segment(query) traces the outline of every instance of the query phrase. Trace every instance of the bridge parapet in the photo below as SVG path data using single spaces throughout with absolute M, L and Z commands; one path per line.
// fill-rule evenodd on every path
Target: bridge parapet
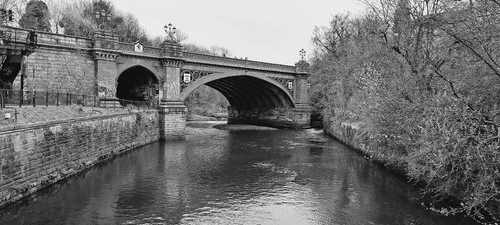
M 225 57 L 218 56 L 206 54 L 197 53 L 185 51 L 184 54 L 184 59 L 189 62 L 205 64 L 210 65 L 216 65 L 242 68 L 260 70 L 279 72 L 288 73 L 292 73 L 292 74 L 296 73 L 296 67 L 292 66 L 277 64 L 254 61 L 250 60 Z
M 93 47 L 104 48 L 110 48 L 113 50 L 119 51 L 125 54 L 132 53 L 151 57 L 160 58 L 164 56 L 168 53 L 168 50 L 161 47 L 143 46 L 142 51 L 137 51 L 134 43 L 116 42 L 113 40 L 107 40 L 115 43 L 110 45 L 94 46 L 96 41 L 91 38 L 51 33 L 40 31 L 36 31 L 38 38 L 37 45 L 40 46 L 65 47 L 80 49 L 92 49 Z M 182 51 L 182 59 L 188 62 L 228 67 L 240 68 L 267 71 L 286 73 L 290 74 L 303 73 L 297 66 L 293 66 L 285 65 L 241 59 L 211 55 L 186 51 Z M 26 39 L 30 30 L 28 29 L 13 27 L 5 27 L 4 34 L 7 38 L 10 46 L 27 46 L 27 41 Z M 107 35 L 99 36 L 99 37 L 103 38 Z M 96 40 L 100 38 L 94 37 Z M 167 50 L 167 53 L 163 51 Z
M 37 37 L 37 45 L 42 45 L 59 46 L 64 47 L 62 46 L 77 48 L 84 48 L 86 49 L 92 47 L 92 39 L 88 38 L 60 34 L 48 33 L 49 32 L 36 31 Z M 12 45 L 27 45 L 27 37 L 30 31 L 30 30 L 22 28 L 10 27 L 5 27 L 4 34 L 6 40 Z
M 134 51 L 135 48 L 133 43 L 129 43 L 119 42 L 118 45 L 118 49 L 116 50 L 125 51 Z
M 152 55 L 157 57 L 161 55 L 162 54 L 162 50 L 160 47 L 144 46 L 143 45 L 142 52 L 138 52 L 138 53 L 143 54 L 147 54 Z M 116 49 L 125 53 L 130 52 L 137 52 L 134 43 L 130 43 L 120 42 L 118 44 L 118 49 Z

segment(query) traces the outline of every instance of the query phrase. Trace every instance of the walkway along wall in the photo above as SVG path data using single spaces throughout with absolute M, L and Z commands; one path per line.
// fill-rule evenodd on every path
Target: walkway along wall
M 9 129 L 0 129 L 0 206 L 16 201 L 47 186 L 84 170 L 102 161 L 139 146 L 158 141 L 160 137 L 160 125 L 159 112 L 155 111 L 111 115 L 27 125 Z

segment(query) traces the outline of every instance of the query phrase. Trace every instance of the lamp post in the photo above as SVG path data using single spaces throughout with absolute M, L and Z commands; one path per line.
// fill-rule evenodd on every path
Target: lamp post
M 0 13 L 2 26 L 6 24 L 8 22 L 12 22 L 13 20 L 13 11 L 11 10 L 4 9 L 0 9 Z
M 107 12 L 106 10 L 102 9 L 101 11 L 97 10 L 96 9 L 95 16 L 96 20 L 97 18 L 98 28 L 99 30 L 103 30 L 103 27 L 106 27 L 106 23 L 111 20 L 111 13 Z
M 301 61 L 305 61 L 305 57 L 306 51 L 303 49 L 302 48 L 299 52 L 301 57 Z
M 4 9 L 0 9 L 0 45 L 4 45 L 5 27 L 6 24 L 13 21 L 13 11 L 11 10 Z
M 176 33 L 176 29 L 170 22 L 169 24 L 164 26 L 165 33 L 166 33 L 168 38 L 169 38 L 171 42 L 175 42 L 175 43 L 177 42 Z

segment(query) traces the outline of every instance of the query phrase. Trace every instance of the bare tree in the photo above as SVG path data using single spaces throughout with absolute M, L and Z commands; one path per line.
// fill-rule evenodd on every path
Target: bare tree
M 46 2 L 48 6 L 50 13 L 50 21 L 52 26 L 52 30 L 56 33 L 62 33 L 60 24 L 63 19 L 65 10 L 66 9 L 68 8 L 68 2 L 63 0 L 47 0 Z
M 346 15 L 335 15 L 330 22 L 329 26 L 324 26 L 320 28 L 315 26 L 315 28 L 312 40 L 314 45 L 320 47 L 319 49 L 325 53 L 324 50 L 336 57 L 341 57 L 338 55 L 343 53 L 339 51 L 341 51 L 343 43 L 348 39 L 351 34 L 351 22 L 350 17 L 347 13 Z

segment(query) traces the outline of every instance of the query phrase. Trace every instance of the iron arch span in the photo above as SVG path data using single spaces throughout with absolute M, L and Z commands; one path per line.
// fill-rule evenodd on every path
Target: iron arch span
M 290 109 L 295 107 L 295 103 L 292 97 L 293 93 L 280 85 L 275 83 L 270 79 L 268 80 L 264 78 L 246 75 L 224 75 L 226 76 L 211 77 L 198 80 L 194 83 L 185 87 L 181 94 L 182 101 L 193 91 L 201 85 L 206 85 L 218 91 L 227 99 L 230 104 L 228 108 L 228 123 L 239 123 L 246 124 L 265 125 L 279 127 L 287 127 L 288 125 L 278 119 L 287 117 L 282 113 L 290 112 Z
M 144 67 L 140 66 L 134 66 L 125 70 L 118 76 L 117 83 L 117 88 L 116 97 L 120 99 L 127 100 L 145 102 L 153 102 L 157 101 L 159 93 L 159 81 L 155 74 L 148 69 Z

